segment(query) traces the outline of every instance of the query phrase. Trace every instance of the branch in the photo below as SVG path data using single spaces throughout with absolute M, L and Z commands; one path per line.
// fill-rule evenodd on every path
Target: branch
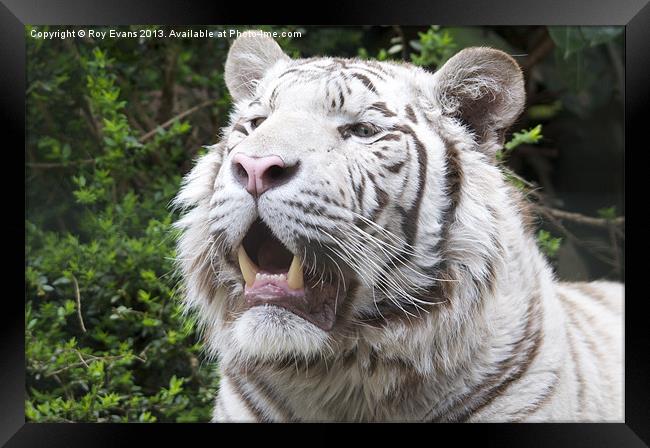
M 616 228 L 614 224 L 610 224 L 609 229 L 610 242 L 612 247 L 612 252 L 616 266 L 616 273 L 620 276 L 622 276 L 622 265 L 618 245 L 616 232 Z
M 92 107 L 88 98 L 86 95 L 82 95 L 81 100 L 82 98 L 81 107 L 82 117 L 86 120 L 91 133 L 101 147 L 102 142 L 101 126 L 93 113 Z M 80 64 L 82 59 L 76 43 L 69 39 L 65 39 L 64 43 L 75 56 L 76 59 Z
M 143 125 L 150 128 L 154 128 L 156 125 L 156 121 L 151 118 L 147 112 L 143 107 L 134 92 L 130 96 L 130 104 L 133 108 L 138 118 Z M 125 83 L 128 81 L 122 81 Z
M 81 160 L 66 162 L 54 162 L 50 163 L 44 162 L 28 162 L 27 165 L 32 168 L 41 168 L 45 169 L 50 168 L 63 168 L 70 167 L 78 165 L 90 164 L 95 162 L 95 159 L 85 159 Z
M 555 47 L 555 45 L 549 34 L 545 29 L 544 36 L 538 44 L 532 50 L 523 64 L 522 64 L 525 71 L 529 72 L 531 68 L 536 65 L 548 55 Z
M 552 209 L 545 207 L 540 208 L 540 209 L 555 227 L 561 231 L 569 240 L 578 245 L 582 247 L 589 252 L 596 258 L 604 262 L 613 267 L 618 267 L 615 261 L 608 258 L 604 256 L 591 247 L 583 241 L 578 238 L 561 224 L 559 220 L 555 218 L 553 214 L 548 211 Z
M 76 277 L 72 274 L 72 279 L 74 284 L 76 300 L 77 304 L 77 311 L 78 317 L 82 331 L 85 333 L 87 332 L 84 323 L 82 316 L 81 309 L 80 295 L 79 286 Z
M 139 142 L 142 143 L 150 139 L 157 133 L 159 129 L 164 129 L 172 125 L 175 121 L 180 120 L 194 113 L 199 110 L 208 106 L 212 104 L 217 101 L 215 99 L 211 99 L 197 105 L 175 116 L 168 120 L 164 123 L 151 130 L 139 138 Z
M 158 121 L 167 120 L 170 116 L 174 107 L 174 90 L 175 78 L 179 48 L 173 45 L 166 55 L 166 64 L 163 73 L 163 83 L 161 95 L 161 103 L 157 117 Z
M 625 218 L 621 216 L 611 220 L 602 218 L 597 218 L 591 217 L 577 213 L 564 211 L 541 205 L 536 205 L 534 206 L 543 213 L 548 214 L 560 219 L 564 219 L 578 223 L 598 227 L 604 227 L 608 228 L 612 225 L 624 225 Z

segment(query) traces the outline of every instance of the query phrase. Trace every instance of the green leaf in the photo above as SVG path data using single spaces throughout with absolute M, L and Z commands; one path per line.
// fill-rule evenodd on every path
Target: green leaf
M 148 327 L 156 327 L 161 325 L 161 321 L 160 320 L 148 317 L 144 317 L 142 321 L 143 326 Z
M 624 26 L 581 26 L 580 30 L 584 39 L 588 41 L 590 46 L 594 46 L 612 41 L 622 35 L 624 31 Z
M 183 378 L 178 378 L 174 375 L 173 375 L 170 380 L 169 387 L 169 394 L 172 395 L 176 395 L 182 392 L 185 379 Z
M 511 151 L 521 144 L 535 144 L 539 142 L 543 136 L 541 133 L 542 131 L 542 125 L 538 124 L 537 126 L 528 130 L 524 130 L 519 132 L 515 132 L 511 140 L 505 144 L 505 148 L 509 151 Z
M 558 48 L 560 49 L 564 59 L 568 59 L 570 55 L 584 48 L 589 43 L 582 33 L 580 27 L 564 26 L 558 26 L 556 27 L 548 27 L 549 35 Z
M 155 416 L 154 417 L 150 411 L 146 411 L 142 413 L 141 413 L 138 419 L 139 422 L 148 423 L 153 423 L 157 421 L 157 419 Z
M 614 206 L 610 206 L 612 207 L 602 208 L 596 211 L 601 218 L 608 220 L 614 220 L 617 216 L 616 211 L 616 207 Z
M 534 121 L 544 120 L 548 120 L 554 118 L 563 108 L 562 102 L 559 100 L 557 100 L 552 103 L 548 104 L 539 104 L 529 107 L 527 113 L 529 118 Z
M 562 237 L 554 237 L 547 231 L 543 230 L 539 230 L 537 236 L 537 241 L 540 248 L 548 257 L 552 258 L 556 256 L 562 242 Z
M 523 130 L 519 132 L 515 132 L 511 140 L 507 142 L 502 150 L 496 152 L 496 157 L 497 161 L 501 162 L 517 147 L 522 144 L 536 144 L 544 137 L 541 133 L 542 129 L 542 125 L 540 124 L 528 130 Z

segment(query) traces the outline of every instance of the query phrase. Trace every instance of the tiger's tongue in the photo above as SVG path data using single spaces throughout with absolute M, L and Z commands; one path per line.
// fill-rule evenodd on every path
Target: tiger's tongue
M 257 256 L 260 269 L 265 272 L 273 274 L 287 273 L 291 264 L 293 256 L 290 252 L 286 250 L 280 242 L 271 240 L 262 243 L 259 248 Z
M 302 276 L 302 272 L 297 273 L 293 261 L 293 255 L 278 241 L 270 240 L 262 243 L 258 250 L 257 258 L 259 266 L 259 271 L 256 275 L 254 283 L 244 289 L 248 298 L 264 297 L 268 299 L 295 296 L 303 296 L 302 281 L 298 289 L 291 289 L 289 285 L 289 270 L 293 276 Z M 292 284 L 296 284 L 295 277 Z
M 297 256 L 293 255 L 282 246 L 280 251 L 276 245 L 262 244 L 258 251 L 257 264 L 250 258 L 243 245 L 238 248 L 237 253 L 237 257 L 242 275 L 245 285 L 245 291 L 249 291 L 259 285 L 258 280 L 264 280 L 264 282 L 279 283 L 281 287 L 296 290 L 303 290 L 304 286 L 302 263 L 301 259 Z

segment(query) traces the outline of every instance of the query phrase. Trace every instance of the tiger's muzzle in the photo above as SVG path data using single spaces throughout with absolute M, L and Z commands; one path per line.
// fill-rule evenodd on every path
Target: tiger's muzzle
M 339 283 L 327 282 L 322 275 L 318 278 L 305 272 L 304 260 L 299 256 L 290 252 L 264 221 L 258 218 L 249 229 L 237 251 L 237 258 L 244 282 L 244 300 L 247 309 L 258 306 L 273 306 L 282 308 L 304 319 L 325 331 L 331 330 L 335 323 L 339 294 L 346 293 Z

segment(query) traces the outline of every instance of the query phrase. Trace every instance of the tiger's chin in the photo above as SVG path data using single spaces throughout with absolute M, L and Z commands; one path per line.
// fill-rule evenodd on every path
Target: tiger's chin
M 238 356 L 244 359 L 266 361 L 271 361 L 284 359 L 288 356 L 308 359 L 320 355 L 327 346 L 329 334 L 315 325 L 286 309 L 272 305 L 259 305 L 251 308 L 244 312 L 234 323 L 232 329 L 232 334 Z

